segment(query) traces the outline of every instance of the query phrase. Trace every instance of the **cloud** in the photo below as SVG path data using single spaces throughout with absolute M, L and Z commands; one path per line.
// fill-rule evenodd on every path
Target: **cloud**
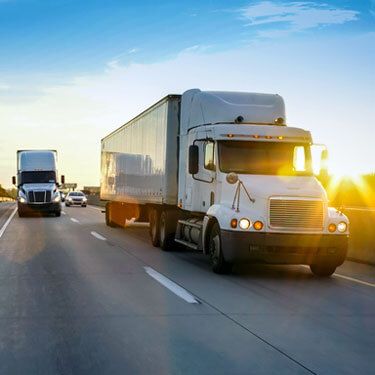
M 282 36 L 318 27 L 344 23 L 357 20 L 359 12 L 330 6 L 326 4 L 319 4 L 312 2 L 288 2 L 262 1 L 255 4 L 248 5 L 240 10 L 242 17 L 247 20 L 246 26 L 250 26 L 254 27 L 275 25 L 274 29 L 258 30 L 258 36 L 267 37 Z

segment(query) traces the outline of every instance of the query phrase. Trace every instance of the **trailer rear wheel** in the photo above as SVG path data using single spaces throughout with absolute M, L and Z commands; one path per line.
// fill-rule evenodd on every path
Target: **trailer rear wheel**
M 329 264 L 313 264 L 309 266 L 313 274 L 320 277 L 329 277 L 335 272 L 336 268 L 337 267 Z
M 165 251 L 169 251 L 173 249 L 176 244 L 174 240 L 175 234 L 176 220 L 174 223 L 173 220 L 175 215 L 172 215 L 172 212 L 168 210 L 163 210 L 160 216 L 159 233 L 160 241 L 160 245 L 161 249 Z
M 232 269 L 232 264 L 225 261 L 222 250 L 221 237 L 219 223 L 215 222 L 212 227 L 209 239 L 209 254 L 211 259 L 212 269 L 214 273 L 223 274 L 230 273 Z
M 160 216 L 158 210 L 154 208 L 151 208 L 149 212 L 149 217 L 150 229 L 149 229 L 152 245 L 157 248 L 160 244 L 160 232 L 159 228 L 160 224 Z

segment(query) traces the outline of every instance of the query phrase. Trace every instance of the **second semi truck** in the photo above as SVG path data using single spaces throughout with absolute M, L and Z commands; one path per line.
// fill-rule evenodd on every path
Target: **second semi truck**
M 311 133 L 303 129 L 286 126 L 284 102 L 280 95 L 230 92 L 205 92 L 193 88 L 182 95 L 169 95 L 103 139 L 101 143 L 101 199 L 107 200 L 106 221 L 109 226 L 125 226 L 126 220 L 132 218 L 150 222 L 150 233 L 152 244 L 168 251 L 180 244 L 210 256 L 213 271 L 219 273 L 229 272 L 233 264 L 241 262 L 262 262 L 276 264 L 308 264 L 313 273 L 320 276 L 330 276 L 345 259 L 348 245 L 348 218 L 328 204 L 327 194 L 313 172 Z
M 13 184 L 18 186 L 18 195 L 17 200 L 19 217 L 22 217 L 34 212 L 43 213 L 50 213 L 60 217 L 61 213 L 61 197 L 59 189 L 57 166 L 57 152 L 54 150 L 19 150 L 17 153 L 17 179 L 14 175 L 12 179 Z M 62 183 L 64 183 L 64 176 L 61 176 Z

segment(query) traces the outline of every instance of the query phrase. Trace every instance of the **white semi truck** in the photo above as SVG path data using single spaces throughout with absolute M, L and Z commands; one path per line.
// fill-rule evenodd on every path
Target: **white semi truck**
M 18 214 L 21 217 L 34 212 L 55 214 L 55 216 L 61 216 L 61 196 L 59 190 L 57 163 L 57 152 L 54 150 L 19 150 L 17 153 L 17 178 L 13 176 L 12 181 L 14 185 L 17 185 L 18 191 L 18 197 L 17 201 L 18 207 Z M 65 177 L 61 176 L 62 183 L 64 183 Z
M 310 132 L 299 128 L 286 126 L 284 102 L 280 95 L 230 92 L 206 92 L 193 88 L 182 95 L 169 95 L 103 139 L 101 143 L 101 199 L 108 201 L 106 208 L 106 223 L 111 226 L 125 226 L 127 219 L 135 218 L 140 221 L 149 220 L 152 244 L 168 251 L 180 244 L 210 256 L 213 272 L 227 273 L 235 263 L 258 262 L 277 264 L 308 264 L 313 273 L 320 276 L 329 276 L 345 261 L 348 244 L 348 218 L 340 212 L 328 206 L 327 194 L 313 172 L 312 151 L 312 138 Z

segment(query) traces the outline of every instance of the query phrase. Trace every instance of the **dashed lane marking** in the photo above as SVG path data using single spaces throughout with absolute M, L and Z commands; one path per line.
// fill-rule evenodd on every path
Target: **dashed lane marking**
M 93 236 L 100 240 L 104 241 L 107 239 L 104 237 L 98 233 L 94 231 L 92 231 L 91 234 Z
M 73 222 L 78 223 L 79 223 L 79 220 L 78 220 L 74 218 L 69 219 Z
M 176 295 L 181 298 L 187 302 L 192 304 L 196 304 L 200 303 L 194 296 L 185 289 L 180 286 L 174 282 L 150 267 L 144 267 L 146 273 L 157 281 Z

